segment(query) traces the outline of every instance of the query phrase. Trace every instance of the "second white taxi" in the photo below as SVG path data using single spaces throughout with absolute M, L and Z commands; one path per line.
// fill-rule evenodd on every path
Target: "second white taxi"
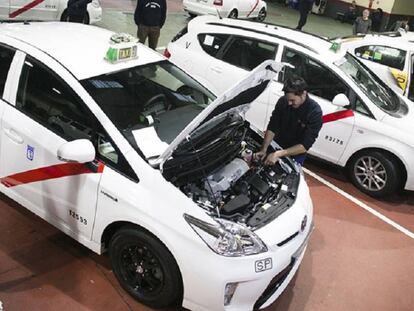
M 354 184 L 362 191 L 372 196 L 385 196 L 395 192 L 402 187 L 414 191 L 414 106 L 410 101 L 394 92 L 355 57 L 341 50 L 326 39 L 282 26 L 231 19 L 218 19 L 212 16 L 202 16 L 194 19 L 173 39 L 165 53 L 172 61 L 203 82 L 215 93 L 219 94 L 245 76 L 256 66 L 268 59 L 289 63 L 294 69 L 289 68 L 278 75 L 247 113 L 248 119 L 260 129 L 265 130 L 274 107 L 279 98 L 284 95 L 282 91 L 284 80 L 292 72 L 304 78 L 308 84 L 310 96 L 318 102 L 323 112 L 323 126 L 315 143 L 309 151 L 310 154 L 347 169 Z
M 263 64 L 235 86 L 217 98 L 198 82 L 159 54 L 126 35 L 118 35 L 104 29 L 73 23 L 17 23 L 0 26 L 0 191 L 97 253 L 108 251 L 113 271 L 123 288 L 137 300 L 152 307 L 164 307 L 177 304 L 193 310 L 250 310 L 267 307 L 281 294 L 295 274 L 302 260 L 313 225 L 313 209 L 309 191 L 300 168 L 288 157 L 273 167 L 265 167 L 251 159 L 252 152 L 260 148 L 262 138 L 244 118 L 244 111 L 266 88 L 280 66 L 272 61 Z

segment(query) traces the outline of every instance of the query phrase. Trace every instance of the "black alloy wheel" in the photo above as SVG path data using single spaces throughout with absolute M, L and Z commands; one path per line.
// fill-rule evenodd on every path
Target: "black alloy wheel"
M 238 18 L 238 14 L 237 10 L 234 9 L 229 13 L 228 18 L 238 19 L 236 18 Z
M 154 308 L 162 308 L 180 303 L 182 298 L 182 284 L 181 275 L 174 259 L 172 255 L 162 243 L 152 235 L 133 226 L 126 226 L 115 233 L 110 242 L 109 252 L 111 263 L 114 273 L 121 285 L 129 294 L 142 303 Z
M 259 13 L 256 19 L 257 21 L 262 22 L 264 21 L 267 15 L 266 9 L 264 8 L 262 8 L 259 12 Z

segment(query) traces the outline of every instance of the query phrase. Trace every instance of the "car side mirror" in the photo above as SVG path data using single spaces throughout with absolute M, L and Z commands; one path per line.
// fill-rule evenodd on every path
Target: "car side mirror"
M 341 93 L 335 96 L 332 101 L 332 104 L 339 107 L 345 107 L 349 105 L 350 103 L 349 99 L 348 98 L 345 94 Z
M 58 148 L 57 155 L 58 159 L 65 162 L 72 162 L 85 163 L 93 161 L 95 158 L 95 149 L 93 145 L 90 140 L 84 139 L 79 139 L 65 143 Z

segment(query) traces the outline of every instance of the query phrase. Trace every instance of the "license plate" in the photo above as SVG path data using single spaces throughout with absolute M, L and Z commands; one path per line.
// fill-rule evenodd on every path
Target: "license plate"
M 272 269 L 272 258 L 266 258 L 264 259 L 255 261 L 255 271 L 256 273 L 261 272 Z

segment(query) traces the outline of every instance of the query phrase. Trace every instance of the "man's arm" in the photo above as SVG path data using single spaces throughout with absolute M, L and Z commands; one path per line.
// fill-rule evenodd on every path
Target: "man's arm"
M 301 144 L 298 144 L 291 147 L 285 149 L 279 150 L 278 150 L 268 155 L 264 163 L 266 165 L 273 165 L 277 163 L 280 158 L 288 156 L 294 156 L 296 155 L 305 153 L 307 151 L 305 147 Z
M 163 0 L 161 3 L 161 16 L 160 27 L 162 28 L 164 24 L 166 19 L 167 5 L 166 0 Z

